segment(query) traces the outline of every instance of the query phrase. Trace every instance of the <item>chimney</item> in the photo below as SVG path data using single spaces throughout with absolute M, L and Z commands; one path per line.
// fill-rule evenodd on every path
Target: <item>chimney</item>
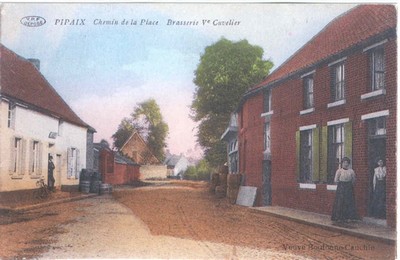
M 34 59 L 32 58 L 27 60 L 30 61 L 40 72 L 40 60 L 38 59 Z

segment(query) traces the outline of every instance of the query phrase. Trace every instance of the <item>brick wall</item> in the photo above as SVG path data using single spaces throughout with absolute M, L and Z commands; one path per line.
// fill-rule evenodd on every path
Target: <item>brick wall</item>
M 362 115 L 385 110 L 390 110 L 387 119 L 386 159 L 387 163 L 387 221 L 390 226 L 395 226 L 396 192 L 396 127 L 397 65 L 396 40 L 391 39 L 384 44 L 386 73 L 385 79 L 386 85 L 386 94 L 364 100 L 360 96 L 370 91 L 369 55 L 361 49 L 347 53 L 345 63 L 345 105 L 330 108 L 326 107 L 330 100 L 330 68 L 328 62 L 321 64 L 315 69 L 314 78 L 314 92 L 315 112 L 303 115 L 298 114 L 303 109 L 302 100 L 303 82 L 299 74 L 280 84 L 272 89 L 272 106 L 273 114 L 271 118 L 272 184 L 272 205 L 276 205 L 310 211 L 330 215 L 336 191 L 328 191 L 326 183 L 316 183 L 316 189 L 300 189 L 296 173 L 296 143 L 295 134 L 299 127 L 315 124 L 319 127 L 326 126 L 329 121 L 345 118 L 349 118 L 352 123 L 353 137 L 353 146 L 352 150 L 353 168 L 357 176 L 355 189 L 358 212 L 361 216 L 367 216 L 368 194 L 370 182 L 368 163 L 368 147 L 367 122 L 360 119 Z M 240 173 L 245 173 L 246 185 L 262 188 L 263 117 L 261 118 L 263 100 L 261 91 L 256 96 L 246 99 L 239 114 L 240 129 L 239 138 Z M 258 206 L 262 200 L 258 194 Z

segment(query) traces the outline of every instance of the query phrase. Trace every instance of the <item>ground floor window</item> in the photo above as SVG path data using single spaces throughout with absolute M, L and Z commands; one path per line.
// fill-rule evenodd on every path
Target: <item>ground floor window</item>
M 352 123 L 350 122 L 343 123 L 332 125 L 328 127 L 328 143 L 327 166 L 327 184 L 334 184 L 334 179 L 336 171 L 341 167 L 341 162 L 343 157 L 347 157 L 352 158 Z
M 14 177 L 18 177 L 24 174 L 25 158 L 25 152 L 26 141 L 23 139 L 19 137 L 13 137 L 11 140 L 11 155 L 10 170 L 10 174 Z
M 79 149 L 71 147 L 72 148 L 68 148 L 67 153 L 67 160 L 68 166 L 67 177 L 70 178 L 79 178 L 80 166 L 80 153 Z

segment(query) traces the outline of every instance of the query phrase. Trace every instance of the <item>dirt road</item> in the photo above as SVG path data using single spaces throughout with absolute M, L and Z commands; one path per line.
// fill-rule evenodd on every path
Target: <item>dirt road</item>
M 231 205 L 224 199 L 218 199 L 209 193 L 204 183 L 184 182 L 176 182 L 171 186 L 133 188 L 123 187 L 115 190 L 113 195 L 101 196 L 39 209 L 12 216 L 0 216 L 0 258 L 35 257 L 51 259 L 60 258 L 111 258 L 206 259 L 301 259 L 307 258 L 342 259 L 395 259 L 395 246 L 356 238 L 253 212 L 244 207 Z

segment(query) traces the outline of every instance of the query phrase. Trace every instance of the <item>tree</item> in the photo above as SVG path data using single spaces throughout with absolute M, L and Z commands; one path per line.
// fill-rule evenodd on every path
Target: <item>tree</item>
M 205 53 L 201 55 L 200 62 L 195 72 L 194 84 L 197 86 L 195 91 L 194 98 L 191 105 L 192 117 L 196 122 L 199 122 L 197 137 L 199 144 L 205 149 L 205 157 L 213 167 L 217 166 L 225 162 L 226 158 L 226 149 L 220 138 L 229 123 L 230 115 L 238 105 L 241 98 L 246 91 L 267 76 L 273 64 L 270 60 L 263 60 L 263 49 L 258 46 L 250 45 L 247 40 L 243 40 L 235 42 L 222 38 L 217 42 L 205 48 Z
M 130 118 L 124 118 L 121 122 L 116 132 L 112 137 L 114 141 L 114 148 L 121 149 L 123 145 L 132 134 L 135 130 L 143 137 L 152 153 L 161 161 L 164 161 L 165 155 L 164 149 L 166 146 L 166 139 L 168 132 L 168 125 L 163 120 L 160 108 L 154 99 L 150 99 L 138 104 L 135 108 Z

